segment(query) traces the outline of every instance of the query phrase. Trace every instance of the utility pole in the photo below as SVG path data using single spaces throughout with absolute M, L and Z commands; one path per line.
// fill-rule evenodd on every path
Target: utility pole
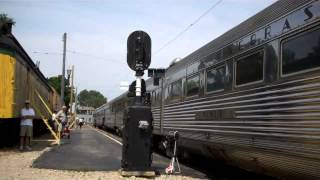
M 72 114 L 73 100 L 73 91 L 74 85 L 73 87 L 74 75 L 74 65 L 72 65 L 71 78 L 71 83 L 70 98 L 70 104 L 71 112 Z
M 71 118 L 71 122 L 73 122 L 74 127 L 76 126 L 75 117 L 75 112 L 73 110 L 73 93 L 74 85 L 73 87 L 74 75 L 74 65 L 72 65 L 70 76 L 71 75 L 70 93 L 70 108 Z M 69 71 L 71 70 L 66 70 Z
M 63 36 L 63 59 L 62 70 L 61 85 L 61 102 L 62 106 L 65 105 L 64 98 L 64 88 L 65 84 L 64 80 L 65 76 L 65 69 L 66 53 L 66 47 L 67 33 L 64 33 Z
M 77 94 L 77 87 L 75 87 L 75 101 L 74 99 L 75 103 L 75 115 L 77 112 L 76 110 L 77 108 L 76 109 L 78 101 Z
M 77 114 L 77 102 L 78 104 L 77 99 L 78 99 L 77 96 L 77 88 L 75 88 L 75 107 L 74 111 L 75 109 L 74 116 L 76 120 Z

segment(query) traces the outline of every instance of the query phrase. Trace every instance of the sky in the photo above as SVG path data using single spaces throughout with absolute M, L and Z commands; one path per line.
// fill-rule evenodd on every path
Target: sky
M 99 91 L 110 100 L 125 92 L 119 88 L 122 81 L 132 82 L 135 78 L 134 73 L 126 64 L 127 38 L 133 31 L 142 30 L 150 35 L 152 42 L 152 61 L 150 67 L 155 68 L 167 68 L 173 59 L 185 57 L 209 42 L 213 40 L 237 25 L 275 2 L 275 0 L 224 0 L 203 17 L 187 31 L 166 47 L 162 48 L 165 44 L 174 38 L 208 10 L 219 0 L 96 0 L 0 0 L 0 13 L 5 13 L 16 21 L 12 31 L 34 62 L 40 61 L 40 69 L 46 77 L 56 76 L 62 73 L 62 59 L 63 45 L 62 36 L 66 31 L 67 37 L 66 69 L 74 65 L 75 69 L 75 85 L 79 92 L 85 89 Z

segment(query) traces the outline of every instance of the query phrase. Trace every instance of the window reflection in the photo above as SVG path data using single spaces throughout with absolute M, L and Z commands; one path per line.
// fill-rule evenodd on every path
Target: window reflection
M 187 96 L 191 96 L 198 95 L 199 91 L 199 75 L 195 75 L 197 76 L 189 77 L 187 80 Z
M 180 99 L 182 94 L 182 83 L 180 79 L 179 81 L 177 81 L 173 83 L 172 83 L 171 98 L 173 100 Z
M 263 80 L 263 51 L 259 51 L 261 52 L 255 53 L 253 54 L 241 59 L 236 62 L 236 85 L 241 85 L 258 81 Z
M 210 92 L 218 90 L 224 89 L 224 79 L 226 71 L 226 66 L 222 66 L 222 67 L 212 69 L 207 71 L 207 75 L 206 90 L 208 92 Z
M 287 74 L 296 72 L 317 67 L 319 67 L 320 65 L 320 29 L 313 31 L 293 39 L 287 41 L 287 42 L 283 43 L 282 58 L 282 74 Z

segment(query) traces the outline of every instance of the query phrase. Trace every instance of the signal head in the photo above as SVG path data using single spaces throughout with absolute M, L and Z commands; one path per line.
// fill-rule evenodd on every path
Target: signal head
M 149 66 L 151 62 L 151 41 L 150 37 L 146 32 L 142 31 L 135 31 L 129 35 L 127 42 L 127 63 L 132 70 L 136 71 L 137 75 L 138 76 L 142 76 L 144 70 L 148 69 Z

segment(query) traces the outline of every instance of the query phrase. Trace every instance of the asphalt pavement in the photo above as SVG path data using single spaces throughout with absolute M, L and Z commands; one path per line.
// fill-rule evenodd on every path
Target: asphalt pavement
M 33 163 L 32 167 L 39 168 L 63 170 L 90 171 L 117 171 L 121 168 L 122 148 L 121 139 L 109 133 L 86 126 L 81 129 L 76 129 L 71 132 L 71 139 L 62 139 L 62 145 L 53 147 L 50 151 L 45 152 L 37 159 Z M 165 168 L 169 165 L 170 159 L 157 154 L 153 152 L 153 160 L 152 167 L 161 174 L 165 174 Z M 182 175 L 198 178 L 205 178 L 206 175 L 191 168 L 181 165 Z

